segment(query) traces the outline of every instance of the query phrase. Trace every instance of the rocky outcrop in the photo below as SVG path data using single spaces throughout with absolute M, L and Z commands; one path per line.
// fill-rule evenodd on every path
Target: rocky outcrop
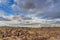
M 0 27 L 0 40 L 60 40 L 60 28 L 22 28 L 16 27 L 18 28 L 8 27 Z

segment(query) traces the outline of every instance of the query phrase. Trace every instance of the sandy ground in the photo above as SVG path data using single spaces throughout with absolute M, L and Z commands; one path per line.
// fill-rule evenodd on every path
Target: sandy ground
M 60 40 L 60 28 L 56 27 L 52 28 L 47 27 L 49 28 L 27 28 L 15 27 L 17 28 L 11 27 L 0 27 L 0 40 Z

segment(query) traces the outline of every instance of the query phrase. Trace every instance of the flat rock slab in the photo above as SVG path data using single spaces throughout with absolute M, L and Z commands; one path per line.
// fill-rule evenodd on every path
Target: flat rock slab
M 60 40 L 60 28 L 56 27 L 55 27 L 49 28 L 51 27 L 46 28 L 42 27 L 44 28 L 27 28 L 15 27 L 0 27 L 0 40 Z

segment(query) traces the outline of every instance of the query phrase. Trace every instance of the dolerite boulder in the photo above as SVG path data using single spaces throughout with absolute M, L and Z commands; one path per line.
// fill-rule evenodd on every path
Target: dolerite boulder
M 0 27 L 0 40 L 60 40 L 60 28 L 25 28 L 15 27 L 17 28 L 13 27 Z

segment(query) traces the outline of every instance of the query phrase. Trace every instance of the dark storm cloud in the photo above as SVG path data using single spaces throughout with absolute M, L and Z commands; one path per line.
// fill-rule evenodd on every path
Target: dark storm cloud
M 48 17 L 57 18 L 60 18 L 60 12 L 58 12 L 54 13 L 56 12 L 48 14 L 47 18 Z
M 47 0 L 25 0 L 24 3 L 25 4 L 21 3 L 22 5 L 19 6 L 26 9 L 34 9 L 35 7 L 35 9 L 39 8 L 39 9 L 43 7 L 44 7 L 44 5 L 46 1 Z M 22 1 L 23 0 L 21 0 L 21 1 Z
M 35 8 L 35 4 L 32 2 L 28 1 L 24 4 L 26 5 L 23 5 L 23 8 L 27 9 L 31 9 Z
M 43 18 L 51 19 L 60 18 L 60 12 L 47 12 L 49 13 L 37 14 L 36 17 Z
M 29 15 L 30 13 L 34 13 L 34 14 L 37 18 L 38 15 L 38 17 L 47 18 L 51 18 L 49 17 L 56 18 L 60 18 L 60 0 L 20 0 L 20 2 L 17 2 L 17 3 L 21 9 L 22 7 L 24 11 L 25 9 L 26 13 L 25 15 L 27 16 L 27 12 Z M 32 9 L 32 12 L 29 10 Z M 40 12 L 38 11 L 42 11 L 42 13 Z M 20 3 L 21 2 L 21 5 Z M 27 9 L 28 10 L 26 10 L 26 9 Z M 36 14 L 37 15 L 35 15 L 35 14 Z
M 29 17 L 24 17 L 21 19 L 26 20 L 31 20 L 33 18 Z
M 21 20 L 31 20 L 33 18 L 29 17 L 28 17 L 24 15 L 17 15 L 17 13 L 14 17 L 13 15 L 13 19 L 16 20 L 16 19 Z
M 20 15 L 20 17 L 24 20 L 31 20 L 33 18 L 29 17 L 25 16 L 27 15 Z
M 12 21 L 6 18 L 0 17 L 0 21 Z

